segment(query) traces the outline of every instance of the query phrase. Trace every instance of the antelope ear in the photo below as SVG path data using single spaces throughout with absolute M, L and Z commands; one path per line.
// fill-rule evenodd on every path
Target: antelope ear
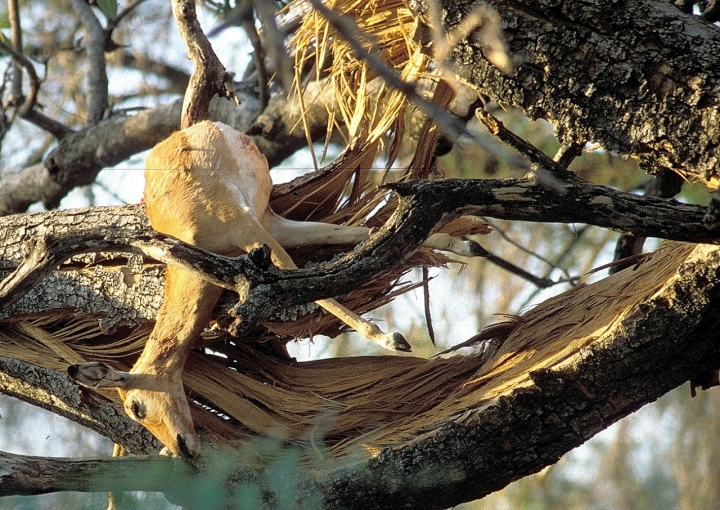
M 98 362 L 91 362 L 77 365 L 72 365 L 68 367 L 68 375 L 76 382 L 84 386 L 93 388 L 106 387 L 125 388 L 128 382 L 129 376 L 128 372 L 117 371 L 104 363 Z

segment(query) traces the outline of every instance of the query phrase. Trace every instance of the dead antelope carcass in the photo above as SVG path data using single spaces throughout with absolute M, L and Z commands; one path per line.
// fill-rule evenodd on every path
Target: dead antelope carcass
M 276 215 L 268 204 L 272 184 L 266 160 L 249 137 L 224 124 L 205 121 L 175 133 L 152 150 L 146 161 L 145 201 L 149 218 L 154 229 L 218 254 L 238 255 L 262 244 L 270 246 L 273 260 L 280 268 L 296 268 L 295 264 L 283 248 L 328 244 L 355 244 L 368 239 L 369 231 L 366 227 L 292 221 Z M 198 453 L 200 447 L 182 384 L 182 371 L 191 348 L 209 321 L 222 289 L 178 267 L 167 266 L 163 304 L 158 313 L 156 324 L 140 357 L 129 372 L 119 372 L 102 363 L 74 364 L 68 372 L 79 383 L 92 387 L 117 387 L 129 416 L 145 426 L 175 455 L 192 456 Z M 399 332 L 386 333 L 330 298 L 317 303 L 367 338 L 388 349 L 408 351 L 410 346 Z M 477 254 L 476 245 L 471 241 L 445 233 L 431 235 L 425 246 L 469 256 Z

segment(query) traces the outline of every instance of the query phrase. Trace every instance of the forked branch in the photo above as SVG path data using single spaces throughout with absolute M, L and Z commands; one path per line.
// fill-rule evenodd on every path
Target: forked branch
M 211 99 L 217 94 L 239 103 L 232 84 L 232 78 L 218 58 L 199 24 L 196 13 L 194 0 L 173 0 L 172 9 L 182 38 L 184 42 L 190 59 L 195 66 L 183 103 L 181 122 L 181 129 L 186 128 L 202 120 L 208 119 L 208 111 Z
M 212 492 L 230 499 L 214 502 L 221 508 L 231 507 L 251 491 L 267 495 L 267 508 L 300 507 L 321 501 L 326 508 L 360 509 L 412 506 L 423 500 L 423 509 L 446 508 L 494 492 L 520 477 L 538 471 L 612 423 L 681 384 L 717 368 L 720 358 L 718 312 L 720 256 L 716 248 L 675 246 L 659 252 L 642 267 L 566 293 L 525 314 L 524 334 L 519 327 L 507 341 L 526 341 L 512 347 L 532 347 L 540 358 L 517 383 L 483 390 L 498 374 L 480 373 L 484 380 L 466 381 L 465 386 L 475 386 L 474 403 L 453 416 L 438 415 L 437 421 L 369 457 L 358 455 L 338 466 L 325 459 L 319 466 L 309 462 L 282 486 L 293 490 L 277 491 L 272 464 L 250 469 L 242 450 L 228 453 L 228 457 L 203 457 L 197 473 L 171 469 L 178 464 L 166 459 L 55 459 L 0 456 L 0 487 L 12 489 L 14 494 L 35 494 L 60 490 L 163 490 L 173 500 L 191 486 L 199 499 L 191 500 L 199 508 L 211 508 L 196 485 L 210 478 L 225 489 Z M 569 333 L 573 341 L 582 341 L 583 349 L 568 348 L 567 356 L 557 358 L 557 345 L 538 339 L 537 331 L 549 332 L 576 321 L 578 315 L 572 304 L 601 301 L 614 303 L 606 310 L 583 311 L 587 321 L 582 330 Z M 29 467 L 44 473 L 44 477 L 26 477 Z M 397 365 L 406 359 L 384 358 L 388 364 Z M 294 451 L 292 459 L 305 458 L 303 449 Z M 285 445 L 274 450 L 276 456 L 289 452 Z M 158 480 L 149 474 L 153 468 L 163 475 Z M 127 476 L 128 469 L 134 469 L 143 476 Z M 328 364 L 343 364 L 348 360 L 328 360 Z M 643 289 L 639 291 L 617 292 L 631 287 Z M 437 362 L 416 360 L 431 366 Z M 85 475 L 71 478 L 72 472 Z M 280 463 L 286 473 L 287 464 Z

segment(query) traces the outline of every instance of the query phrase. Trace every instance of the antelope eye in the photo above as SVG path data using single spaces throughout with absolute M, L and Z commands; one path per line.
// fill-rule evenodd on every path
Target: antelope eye
M 140 402 L 136 400 L 133 400 L 130 406 L 131 413 L 133 418 L 137 420 L 142 420 L 146 417 L 146 413 L 145 406 Z

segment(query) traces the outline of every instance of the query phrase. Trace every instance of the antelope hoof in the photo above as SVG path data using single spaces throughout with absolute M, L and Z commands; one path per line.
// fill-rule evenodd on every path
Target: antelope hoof
M 176 439 L 180 457 L 187 459 L 191 459 L 200 453 L 200 440 L 193 434 L 178 434 Z
M 489 254 L 489 252 L 476 242 L 472 240 L 467 240 L 469 250 L 472 256 L 481 257 L 487 257 Z
M 268 269 L 271 265 L 271 251 L 268 245 L 263 243 L 262 245 L 258 247 L 251 250 L 248 254 L 251 261 L 259 268 L 264 271 Z
M 410 345 L 405 339 L 401 333 L 397 332 L 394 332 L 385 334 L 382 342 L 382 346 L 390 350 L 400 351 L 405 352 L 409 352 L 412 350 Z

